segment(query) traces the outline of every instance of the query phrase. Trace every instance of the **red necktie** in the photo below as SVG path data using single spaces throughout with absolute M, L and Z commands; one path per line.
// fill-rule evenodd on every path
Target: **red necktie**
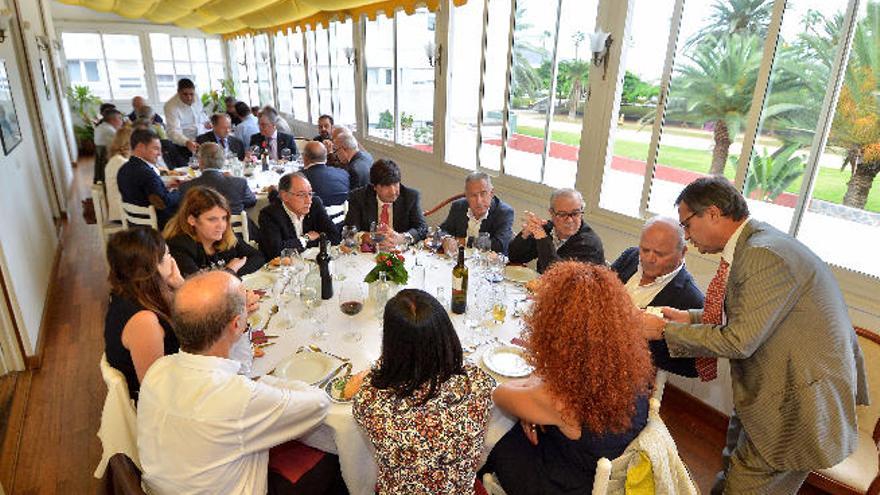
M 703 324 L 721 325 L 723 321 L 723 305 L 729 268 L 729 263 L 722 258 L 717 271 L 715 275 L 708 286 L 705 298 L 702 319 Z M 709 357 L 696 357 L 695 362 L 696 368 L 700 378 L 703 381 L 709 381 L 714 380 L 717 376 L 717 359 Z
M 390 224 L 389 223 L 389 204 L 387 203 L 383 203 L 381 212 L 380 217 L 380 223 L 386 225 Z

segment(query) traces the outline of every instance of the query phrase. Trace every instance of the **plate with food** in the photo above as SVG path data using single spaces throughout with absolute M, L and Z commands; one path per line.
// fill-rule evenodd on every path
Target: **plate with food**
M 253 290 L 269 290 L 275 282 L 276 278 L 274 275 L 264 271 L 259 271 L 254 273 L 249 274 L 242 277 L 242 283 L 246 289 Z
M 502 376 L 515 378 L 528 376 L 535 369 L 525 360 L 525 351 L 522 347 L 511 345 L 501 345 L 489 349 L 485 351 L 482 357 L 484 363 L 489 370 Z
M 357 393 L 359 387 L 356 386 L 356 375 L 346 375 L 342 376 L 338 376 L 327 383 L 324 388 L 325 391 L 333 402 L 343 404 L 349 403 L 353 400 L 353 396 Z
M 539 275 L 536 271 L 524 266 L 519 266 L 511 265 L 504 268 L 504 278 L 509 281 L 517 283 L 526 283 L 536 279 Z
M 276 366 L 272 373 L 275 376 L 289 380 L 299 380 L 314 385 L 328 377 L 339 365 L 339 361 L 332 357 L 322 353 L 314 352 L 300 352 L 293 355 L 284 360 Z

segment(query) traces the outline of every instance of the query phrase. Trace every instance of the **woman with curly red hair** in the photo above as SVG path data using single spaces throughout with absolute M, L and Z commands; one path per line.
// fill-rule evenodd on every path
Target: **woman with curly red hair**
M 530 378 L 507 382 L 496 389 L 492 397 L 498 407 L 520 418 L 521 427 L 514 427 L 500 440 L 491 453 L 484 471 L 494 472 L 509 495 L 532 494 L 581 494 L 591 492 L 597 462 L 601 457 L 616 458 L 647 424 L 649 390 L 654 372 L 647 343 L 640 333 L 641 320 L 623 286 L 614 272 L 602 266 L 570 261 L 556 263 L 541 277 L 532 312 L 526 318 L 526 339 L 528 343 L 528 359 L 536 369 Z

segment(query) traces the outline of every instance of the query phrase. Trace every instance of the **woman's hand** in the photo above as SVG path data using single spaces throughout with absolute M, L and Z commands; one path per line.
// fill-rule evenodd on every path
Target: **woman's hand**
M 247 257 L 241 257 L 239 258 L 234 258 L 230 260 L 226 263 L 226 267 L 236 273 L 244 266 L 247 260 Z
M 538 425 L 528 422 L 524 420 L 520 420 L 520 424 L 523 430 L 526 437 L 532 445 L 538 445 Z M 543 426 L 541 426 L 541 430 L 543 431 Z
M 184 284 L 184 280 L 179 270 L 176 260 L 171 256 L 171 271 L 166 279 L 166 283 L 174 290 L 178 289 Z

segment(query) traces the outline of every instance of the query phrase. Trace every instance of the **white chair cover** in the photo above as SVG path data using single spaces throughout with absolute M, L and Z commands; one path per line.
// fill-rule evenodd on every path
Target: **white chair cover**
M 103 378 L 107 386 L 107 394 L 102 412 L 101 422 L 97 435 L 101 441 L 103 449 L 103 455 L 93 475 L 97 478 L 103 478 L 110 458 L 117 453 L 124 453 L 141 469 L 137 448 L 137 427 L 136 410 L 133 402 L 130 398 L 126 380 L 122 373 L 109 365 L 103 353 L 100 364 Z

